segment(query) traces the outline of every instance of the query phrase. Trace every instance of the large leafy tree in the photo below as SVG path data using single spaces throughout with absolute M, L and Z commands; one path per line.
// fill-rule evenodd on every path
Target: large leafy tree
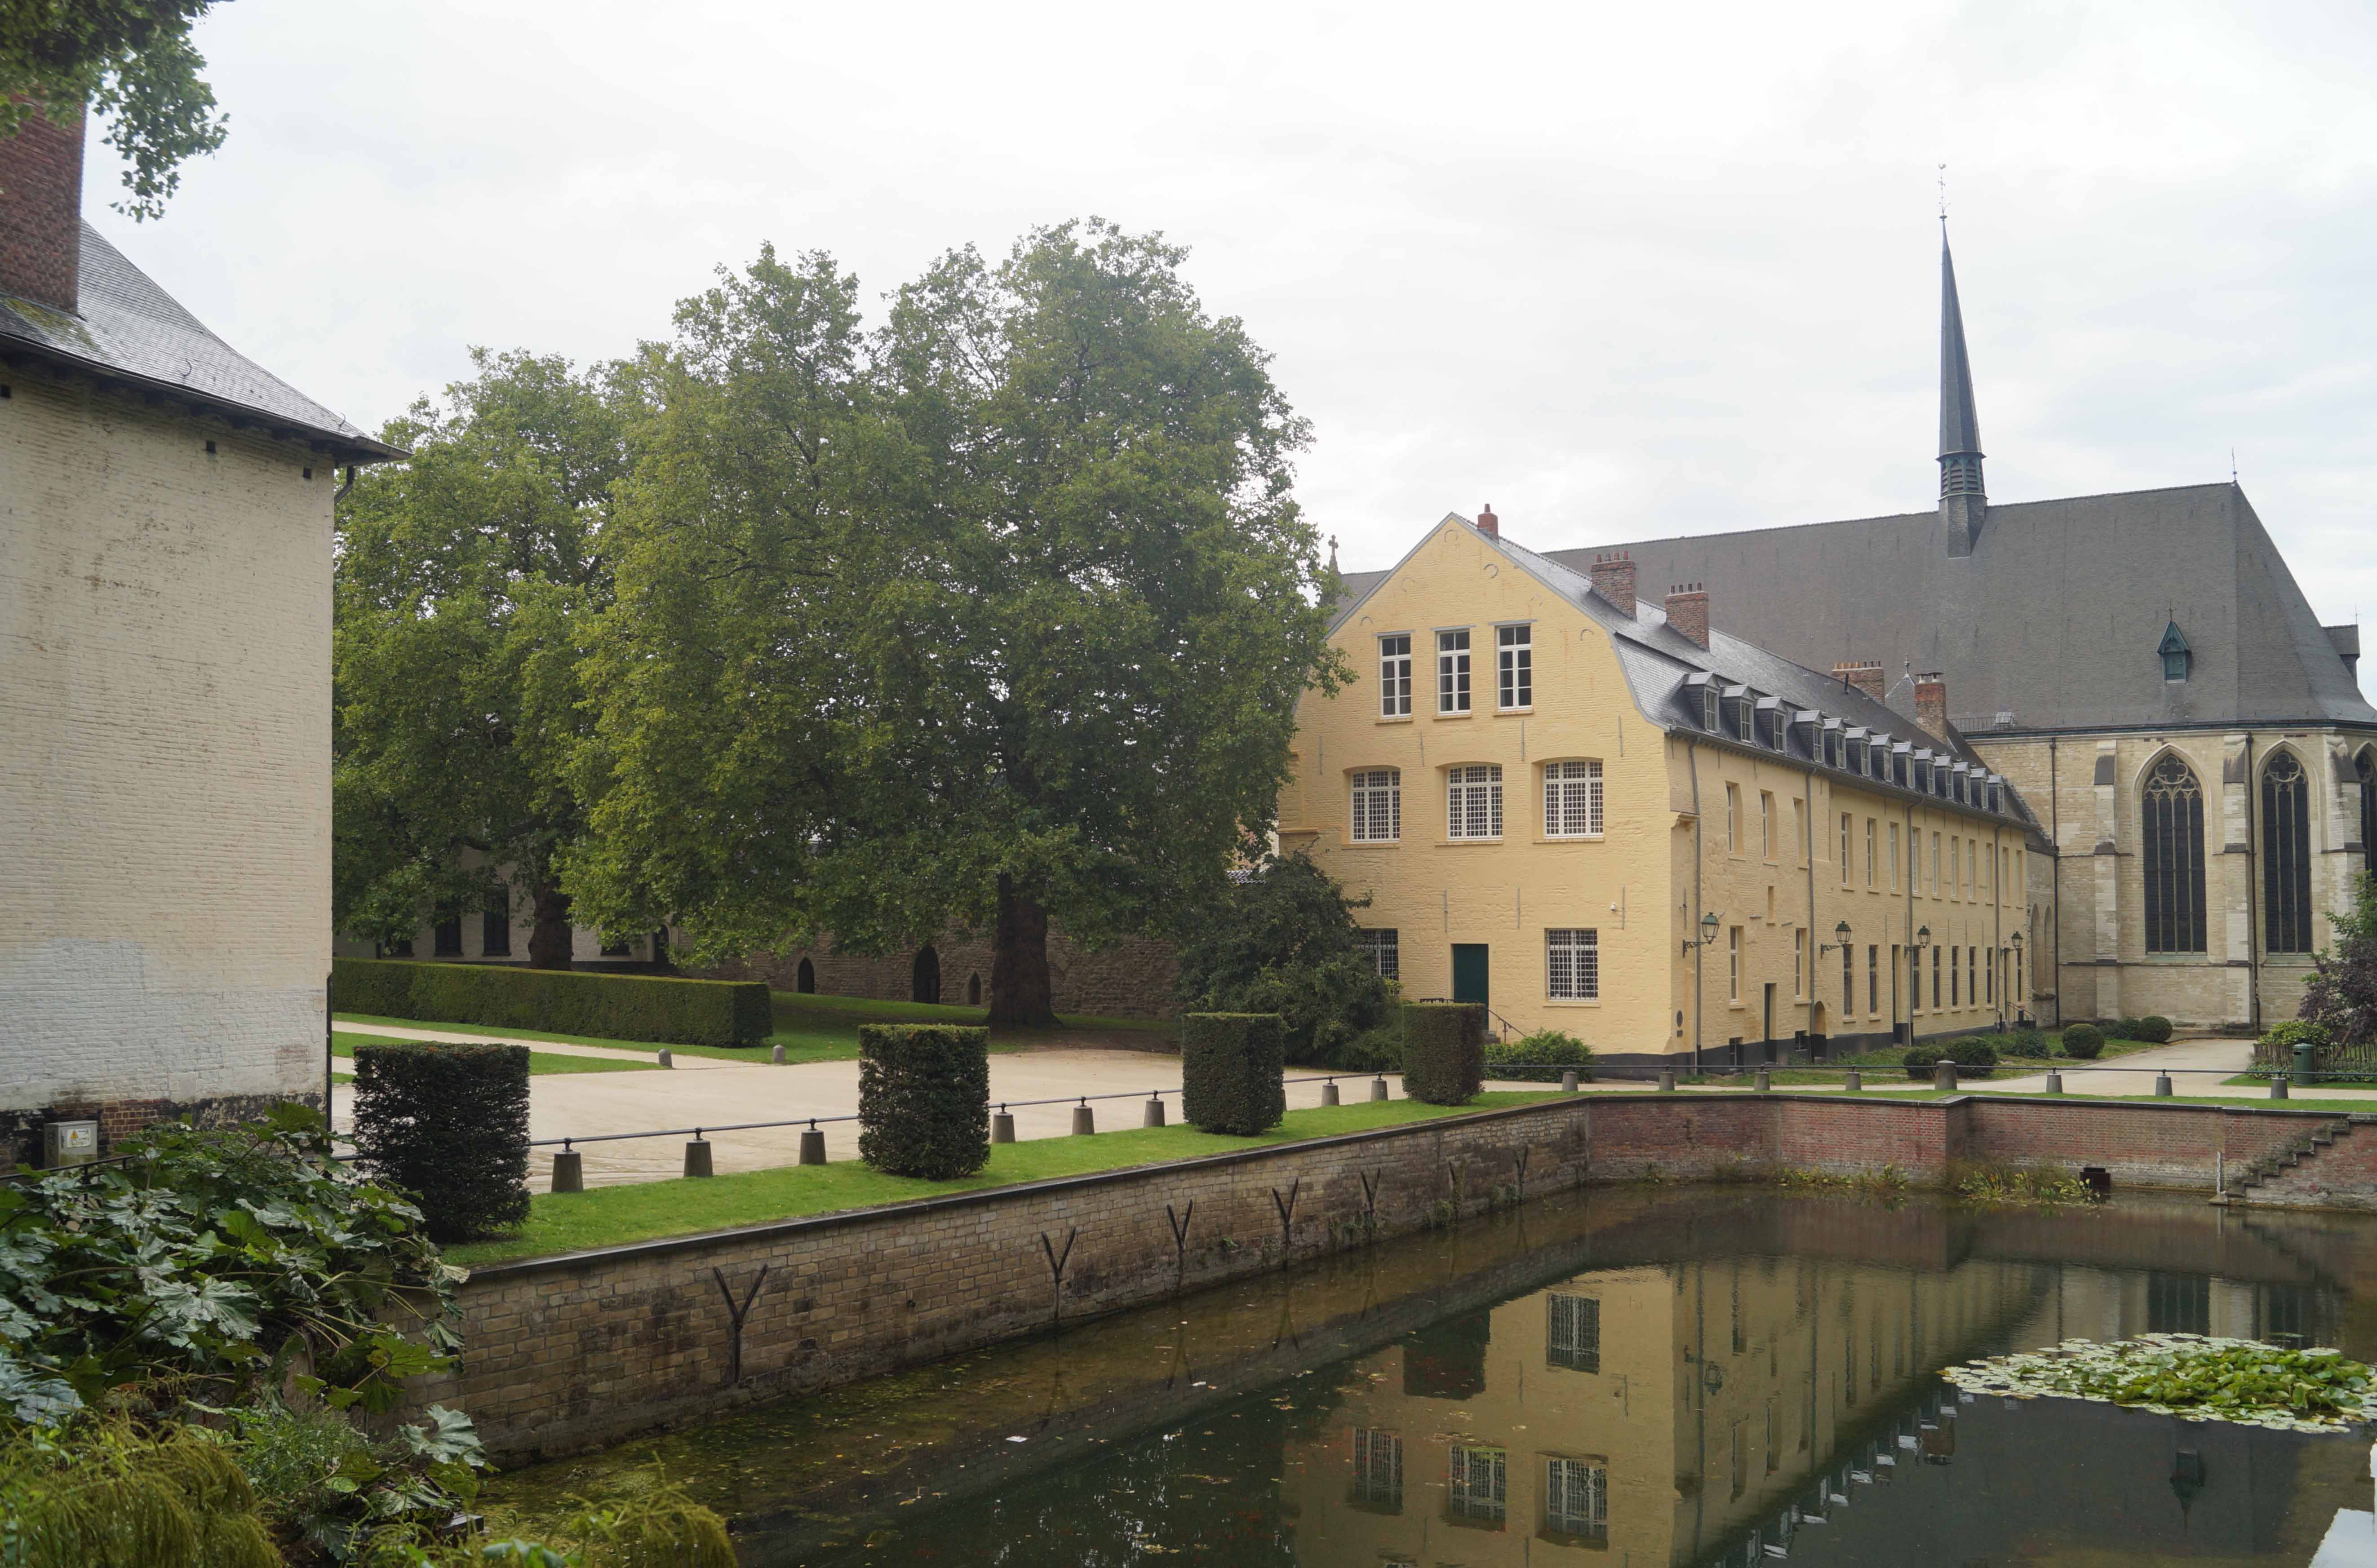
M 613 491 L 627 464 L 622 398 L 607 373 L 577 373 L 561 359 L 477 352 L 475 377 L 449 388 L 442 408 L 424 401 L 383 433 L 412 457 L 368 471 L 340 506 L 335 611 L 334 905 L 340 929 L 385 940 L 409 937 L 421 924 L 507 902 L 533 908 L 531 964 L 568 968 L 573 914 L 556 864 L 587 826 L 567 770 L 585 725 L 580 666 L 590 626 L 612 594 L 605 544 Z
M 218 0 L 0 0 L 0 136 L 14 135 L 27 115 L 43 114 L 66 126 L 86 103 L 110 122 L 105 140 L 124 156 L 128 199 L 115 207 L 137 220 L 159 217 L 177 186 L 181 163 L 221 146 L 228 127 L 201 73 L 206 65 L 190 40 L 192 27 Z
M 2322 1025 L 2332 1041 L 2340 1046 L 2361 1046 L 2377 1039 L 2377 878 L 2364 873 L 2353 880 L 2349 908 L 2329 913 L 2335 938 L 2334 946 L 2314 955 L 2316 976 L 2307 984 L 2299 1016 Z
M 1341 886 L 1306 855 L 1270 859 L 1233 887 L 1225 904 L 1189 936 L 1180 951 L 1178 997 L 1191 1011 L 1275 1012 L 1283 1017 L 1291 1061 L 1334 1062 L 1346 1045 L 1387 1020 L 1391 995 L 1370 955 L 1362 948 L 1354 911 L 1367 907 L 1369 900 L 1349 901 Z

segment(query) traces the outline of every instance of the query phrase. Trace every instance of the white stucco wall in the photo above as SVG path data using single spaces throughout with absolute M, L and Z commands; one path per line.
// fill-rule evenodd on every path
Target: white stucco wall
M 35 372 L 0 370 L 12 394 L 0 403 L 0 1109 L 121 1100 L 318 1093 L 329 935 L 331 466 L 299 445 L 248 437 Z

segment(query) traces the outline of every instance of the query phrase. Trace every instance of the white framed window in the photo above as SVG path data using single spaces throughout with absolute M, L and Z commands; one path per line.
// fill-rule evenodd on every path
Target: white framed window
M 1735 926 L 1728 928 L 1728 996 L 1730 1001 L 1738 1003 L 1741 1000 L 1742 964 L 1742 941 L 1743 927 Z
M 1547 995 L 1552 999 L 1598 999 L 1597 930 L 1590 928 L 1559 928 L 1547 930 Z
M 1447 838 L 1458 840 L 1499 839 L 1502 835 L 1502 773 L 1499 764 L 1476 764 L 1451 768 L 1447 771 L 1448 809 Z
M 1397 1432 L 1381 1429 L 1354 1428 L 1351 1434 L 1352 1495 L 1356 1502 L 1399 1511 L 1403 1501 L 1404 1442 Z
M 1812 853 L 1808 820 L 1808 803 L 1804 798 L 1793 796 L 1792 843 L 1796 855 L 1804 866 Z
M 1399 980 L 1399 928 L 1362 928 L 1357 930 L 1357 943 L 1370 959 L 1379 976 L 1383 979 Z
M 1437 634 L 1439 690 L 1439 712 L 1443 714 L 1466 713 L 1471 711 L 1471 664 L 1470 633 L 1467 629 L 1440 631 Z
M 1869 889 L 1876 886 L 1877 867 L 1876 840 L 1877 830 L 1875 819 L 1869 817 L 1865 820 L 1865 855 L 1866 884 Z
M 1795 999 L 1805 999 L 1808 994 L 1806 983 L 1809 975 L 1808 963 L 1808 930 L 1804 928 L 1797 928 L 1794 932 L 1795 941 L 1794 967 Z
M 1451 1465 L 1448 1492 L 1448 1512 L 1452 1517 L 1496 1524 L 1504 1522 L 1507 1500 L 1506 1452 L 1499 1448 L 1455 1444 L 1450 1450 Z
M 1739 854 L 1741 841 L 1741 802 L 1739 785 L 1729 782 L 1726 786 L 1726 846 L 1729 853 Z
M 1497 628 L 1498 704 L 1503 710 L 1523 709 L 1532 706 L 1532 661 L 1531 625 L 1503 625 Z
M 1604 794 L 1602 764 L 1597 760 L 1565 760 L 1547 764 L 1544 771 L 1545 836 L 1548 837 L 1600 836 L 1604 832 Z
M 1412 664 L 1411 638 L 1408 633 L 1379 637 L 1380 695 L 1380 715 L 1387 718 L 1406 717 L 1412 713 Z
M 1545 1529 L 1551 1533 L 1592 1539 L 1607 1539 L 1607 1471 L 1606 1464 L 1594 1460 L 1547 1456 L 1546 1460 L 1545 1500 Z
M 1599 1338 L 1599 1299 L 1592 1297 L 1557 1291 L 1547 1294 L 1547 1359 L 1550 1365 L 1594 1373 L 1600 1371 Z
M 1853 814 L 1843 813 L 1840 820 L 1839 846 L 1839 871 L 1841 883 L 1847 886 L 1852 880 L 1852 845 Z
M 1737 738 L 1747 744 L 1754 742 L 1754 717 L 1758 693 L 1745 688 L 1740 695 L 1737 715 Z
M 1893 892 L 1898 891 L 1900 884 L 1900 825 L 1893 821 L 1888 829 L 1889 862 L 1889 889 Z
M 1711 733 L 1717 733 L 1721 727 L 1721 701 L 1719 689 L 1712 683 L 1702 688 L 1702 728 Z
M 1352 841 L 1357 843 L 1392 843 L 1400 840 L 1400 772 L 1395 769 L 1357 771 L 1352 774 Z
M 1762 857 L 1770 864 L 1778 860 L 1775 801 L 1772 792 L 1761 791 L 1760 797 L 1762 837 Z

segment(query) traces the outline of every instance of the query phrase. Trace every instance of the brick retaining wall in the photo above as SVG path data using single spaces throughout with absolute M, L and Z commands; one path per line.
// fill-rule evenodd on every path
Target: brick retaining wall
M 1072 1319 L 1153 1301 L 1177 1287 L 1214 1284 L 1300 1258 L 1483 1210 L 1522 1194 L 1654 1175 L 1685 1181 L 1785 1165 L 1844 1175 L 1893 1164 L 1917 1183 L 1940 1181 L 1953 1160 L 2104 1165 L 2119 1185 L 2210 1191 L 2218 1155 L 2233 1162 L 2286 1143 L 2322 1112 L 1961 1096 L 1927 1102 L 1746 1094 L 1582 1097 L 1143 1167 L 487 1267 L 463 1287 L 465 1367 L 424 1394 L 469 1409 L 494 1454 L 511 1461 L 556 1456 L 767 1398 L 830 1387 L 1046 1327 L 1058 1310 Z M 756 1285 L 738 1340 L 733 1318 Z M 1186 1217 L 1186 1244 L 1175 1248 L 1174 1218 Z

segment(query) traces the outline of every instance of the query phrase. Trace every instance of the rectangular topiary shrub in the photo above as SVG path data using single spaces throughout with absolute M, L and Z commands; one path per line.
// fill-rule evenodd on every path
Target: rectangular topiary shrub
M 417 1195 L 430 1238 L 440 1242 L 464 1241 L 516 1227 L 528 1216 L 529 1099 L 530 1051 L 524 1045 L 411 1043 L 359 1046 L 355 1054 L 354 1136 L 358 1164 L 375 1178 Z
M 1190 1013 L 1182 1023 L 1183 1115 L 1189 1123 L 1206 1131 L 1253 1136 L 1278 1125 L 1284 1117 L 1284 1023 L 1281 1015 L 1270 1013 Z
M 973 1026 L 870 1023 L 860 1027 L 860 1154 L 865 1163 L 888 1174 L 947 1180 L 980 1170 L 989 1155 L 987 1028 Z
M 508 966 L 390 960 L 336 959 L 332 974 L 333 1006 L 338 1011 L 662 1043 L 728 1047 L 756 1046 L 765 1041 L 772 1027 L 772 1000 L 765 984 L 526 969 Z
M 1427 1104 L 1465 1105 L 1479 1093 L 1484 1076 L 1484 1007 L 1475 1003 L 1446 1002 L 1406 1002 L 1404 1008 L 1405 1059 L 1404 1081 L 1407 1095 Z

